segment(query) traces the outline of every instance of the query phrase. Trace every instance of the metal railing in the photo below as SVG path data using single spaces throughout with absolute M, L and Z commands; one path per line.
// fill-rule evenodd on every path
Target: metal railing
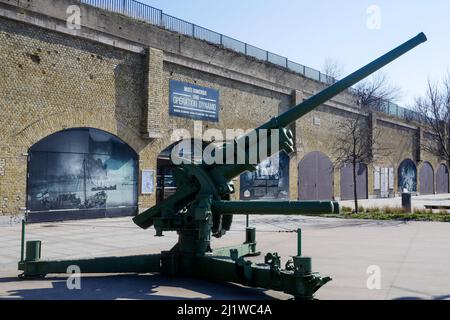
M 165 13 L 161 10 L 142 3 L 135 0 L 78 0 L 79 2 L 113 12 L 120 13 L 135 19 L 144 21 L 171 31 L 216 44 L 259 60 L 266 61 L 285 68 L 313 79 L 324 83 L 328 83 L 333 79 L 319 71 L 291 61 L 282 56 L 262 49 L 216 32 L 172 16 Z
M 135 19 L 144 21 L 171 31 L 198 39 L 203 40 L 252 57 L 259 60 L 266 61 L 322 83 L 331 84 L 337 80 L 317 70 L 289 60 L 285 57 L 259 48 L 219 33 L 164 13 L 163 11 L 135 0 L 78 0 L 79 2 L 113 12 L 120 13 Z M 377 111 L 383 112 L 406 120 L 410 120 L 415 117 L 414 112 L 399 106 L 391 102 L 386 102 L 386 106 L 384 106 Z
M 408 109 L 407 109 L 389 101 L 383 101 L 380 105 L 380 106 L 376 108 L 371 108 L 376 111 L 385 113 L 386 114 L 400 118 L 407 121 L 411 121 L 422 122 L 423 120 L 420 115 L 420 114 L 412 110 Z

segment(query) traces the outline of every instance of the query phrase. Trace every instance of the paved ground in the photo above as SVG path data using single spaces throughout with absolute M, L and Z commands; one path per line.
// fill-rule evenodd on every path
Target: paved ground
M 425 205 L 441 205 L 450 206 L 450 194 L 435 194 L 437 195 L 432 195 L 412 196 L 412 208 L 423 209 Z M 401 197 L 396 197 L 394 198 L 370 199 L 366 199 L 358 200 L 359 205 L 365 208 L 371 208 L 376 207 L 381 209 L 384 207 L 401 208 Z M 346 200 L 344 201 L 340 201 L 341 206 L 354 207 L 354 201 L 350 200 Z
M 318 291 L 317 298 L 322 299 L 450 299 L 450 223 L 346 220 L 312 217 L 255 216 L 251 218 L 251 224 L 257 228 L 258 249 L 264 252 L 278 251 L 284 259 L 296 252 L 296 233 L 281 233 L 275 231 L 303 227 L 303 254 L 313 257 L 313 269 L 324 275 L 330 275 L 334 280 Z M 20 238 L 20 226 L 4 224 L 0 226 L 0 299 L 20 298 L 31 299 L 169 299 L 187 298 L 208 299 L 268 299 L 272 298 L 287 299 L 286 295 L 272 291 L 247 288 L 238 285 L 208 282 L 195 279 L 168 278 L 157 275 L 98 275 L 82 277 L 82 290 L 67 290 L 65 277 L 53 277 L 42 280 L 26 281 L 17 279 L 16 263 L 19 258 Z M 69 258 L 93 256 L 126 255 L 158 251 L 170 248 L 176 241 L 176 233 L 168 233 L 163 237 L 153 237 L 154 230 L 142 230 L 134 225 L 129 218 L 116 218 L 99 220 L 30 225 L 27 230 L 27 240 L 38 239 L 43 240 L 43 258 Z M 236 217 L 232 230 L 222 239 L 212 241 L 215 247 L 235 244 L 243 241 L 244 219 Z M 381 269 L 381 290 L 369 290 L 366 285 L 369 276 L 366 272 L 369 265 L 378 265 Z

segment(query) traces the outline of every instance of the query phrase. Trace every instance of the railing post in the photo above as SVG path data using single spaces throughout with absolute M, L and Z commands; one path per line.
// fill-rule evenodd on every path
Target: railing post
M 220 45 L 223 45 L 223 34 L 220 34 Z
M 160 26 L 163 27 L 164 27 L 163 18 L 163 11 L 161 10 L 159 10 L 160 16 Z
M 25 217 L 22 221 L 21 230 L 21 262 L 24 261 L 24 254 L 25 236 L 25 226 L 26 222 L 25 221 Z
M 126 12 L 126 0 L 123 0 L 123 9 L 122 7 L 123 11 L 123 14 L 127 13 Z

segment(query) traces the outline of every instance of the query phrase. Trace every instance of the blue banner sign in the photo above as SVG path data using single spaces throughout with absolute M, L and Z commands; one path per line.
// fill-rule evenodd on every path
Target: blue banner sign
M 169 114 L 174 116 L 214 122 L 218 122 L 219 114 L 219 91 L 214 89 L 199 86 L 192 84 L 174 80 L 170 80 L 170 91 Z

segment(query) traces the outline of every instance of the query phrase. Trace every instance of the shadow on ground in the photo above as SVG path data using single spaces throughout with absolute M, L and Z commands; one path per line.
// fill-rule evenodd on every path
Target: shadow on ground
M 450 294 L 446 295 L 431 295 L 428 293 L 409 288 L 400 287 L 396 286 L 392 286 L 392 288 L 399 289 L 413 293 L 419 294 L 420 296 L 415 295 L 399 297 L 392 300 L 449 300 L 450 298 Z M 423 297 L 425 296 L 426 298 Z
M 153 300 L 203 299 L 222 300 L 236 299 L 249 300 L 269 300 L 273 298 L 266 294 L 264 289 L 249 288 L 229 283 L 213 282 L 190 278 L 176 278 L 166 277 L 156 274 L 131 275 L 119 275 L 85 276 L 81 278 L 81 289 L 68 290 L 65 277 L 48 277 L 44 279 L 30 280 L 22 280 L 12 277 L 0 279 L 0 284 L 6 284 L 10 288 L 0 299 L 63 300 L 103 300 L 126 299 Z M 19 289 L 11 289 L 16 287 Z
M 446 300 L 450 299 L 450 295 L 445 295 L 441 296 L 434 296 L 430 299 L 426 299 L 422 297 L 410 296 L 401 297 L 393 299 L 394 300 Z
M 269 225 L 282 229 L 292 229 L 292 225 L 308 225 L 315 229 L 333 229 L 353 227 L 377 227 L 381 228 L 386 227 L 397 227 L 405 225 L 409 223 L 408 221 L 398 220 L 382 220 L 360 219 L 346 219 L 338 218 L 310 217 L 306 218 L 300 217 L 275 217 L 271 216 L 271 217 L 256 218 L 252 216 L 251 222 L 256 224 Z

